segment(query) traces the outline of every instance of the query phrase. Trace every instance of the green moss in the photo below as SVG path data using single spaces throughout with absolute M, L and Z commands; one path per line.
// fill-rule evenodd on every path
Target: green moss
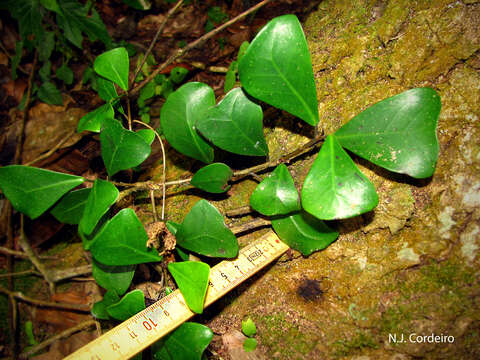
M 334 356 L 338 357 L 342 357 L 356 353 L 360 351 L 365 348 L 377 349 L 379 346 L 370 333 L 362 332 L 357 332 L 356 336 L 349 340 L 339 340 L 334 342 L 333 345 L 335 349 L 334 352 Z
M 302 331 L 298 326 L 288 321 L 283 313 L 277 313 L 279 314 L 260 317 L 256 317 L 254 321 L 259 329 L 257 333 L 260 336 L 262 345 L 269 348 L 268 354 L 277 354 L 279 359 L 287 359 L 304 358 L 300 355 L 306 355 L 316 346 L 316 338 L 315 334 Z
M 391 333 L 404 333 L 408 327 L 409 323 L 412 319 L 410 310 L 404 306 L 394 306 L 387 309 L 382 315 L 381 320 L 379 326 L 381 333 L 385 335 Z
M 437 319 L 448 319 L 467 314 L 475 318 L 476 307 L 472 305 L 471 293 L 476 277 L 474 270 L 459 263 L 453 258 L 440 263 L 434 262 L 423 266 L 416 271 L 408 272 L 403 280 L 391 279 L 386 287 L 387 293 L 396 294 L 394 303 L 390 305 L 382 314 L 378 325 L 381 332 L 385 336 L 390 333 L 408 333 L 415 330 L 414 320 L 422 319 L 426 316 Z
M 410 281 L 399 283 L 398 288 L 404 297 L 408 298 L 412 295 L 419 293 L 438 292 L 440 289 L 445 294 L 455 295 L 460 297 L 462 293 L 461 289 L 467 285 L 472 285 L 475 280 L 475 271 L 450 259 L 442 263 L 433 262 L 429 264 L 422 266 Z

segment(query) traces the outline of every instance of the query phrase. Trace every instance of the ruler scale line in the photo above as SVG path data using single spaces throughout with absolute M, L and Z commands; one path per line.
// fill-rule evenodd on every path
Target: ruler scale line
M 178 289 L 104 334 L 65 358 L 69 360 L 77 359 L 94 360 L 106 359 L 111 360 L 122 360 L 129 359 L 155 342 L 195 315 L 186 305 L 181 293 Z M 204 307 L 208 306 L 247 279 L 278 258 L 290 248 L 280 241 L 276 234 L 271 231 L 259 239 L 243 248 L 236 259 L 223 261 L 211 268 L 209 284 L 205 300 Z

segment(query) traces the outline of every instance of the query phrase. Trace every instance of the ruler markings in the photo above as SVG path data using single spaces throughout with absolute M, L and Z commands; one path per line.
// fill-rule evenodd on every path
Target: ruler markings
M 175 291 L 150 306 L 70 355 L 65 359 L 83 359 L 87 360 L 112 359 L 124 360 L 130 358 L 150 345 L 195 315 L 186 305 L 183 297 L 179 290 Z M 224 260 L 212 268 L 204 306 L 208 306 L 267 265 L 288 250 L 288 246 L 280 241 L 276 235 L 271 231 L 253 243 L 240 250 L 239 256 L 234 260 Z

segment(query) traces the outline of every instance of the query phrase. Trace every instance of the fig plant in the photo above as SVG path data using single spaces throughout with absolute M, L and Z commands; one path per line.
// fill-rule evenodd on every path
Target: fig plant
M 325 220 L 341 220 L 371 211 L 378 204 L 378 197 L 373 184 L 358 168 L 345 149 L 385 169 L 419 179 L 433 176 L 439 150 L 436 128 L 441 105 L 439 95 L 431 88 L 415 88 L 379 102 L 359 114 L 334 133 L 327 136 L 302 186 L 300 197 L 287 165 L 280 164 L 260 182 L 250 198 L 250 208 L 270 218 L 274 230 L 283 241 L 304 255 L 323 249 L 337 239 L 339 233 L 326 224 Z M 206 83 L 188 82 L 169 95 L 161 110 L 161 131 L 170 145 L 180 153 L 207 164 L 193 176 L 190 184 L 206 192 L 219 193 L 227 191 L 235 172 L 224 163 L 215 163 L 215 147 L 231 153 L 248 156 L 267 157 L 269 150 L 263 132 L 263 111 L 257 100 L 291 113 L 310 126 L 317 126 L 320 120 L 312 66 L 306 40 L 298 19 L 292 14 L 272 19 L 257 35 L 238 62 L 238 74 L 241 86 L 230 90 L 218 104 L 213 91 Z M 103 300 L 94 306 L 92 312 L 98 318 L 124 320 L 146 306 L 142 291 L 134 290 L 124 295 L 131 283 L 137 264 L 162 261 L 162 256 L 146 246 L 148 235 L 132 208 L 124 209 L 108 218 L 120 195 L 113 181 L 96 179 L 92 187 L 77 189 L 86 178 L 25 166 L 13 165 L 0 168 L 0 187 L 15 209 L 34 219 L 49 210 L 58 220 L 71 224 L 76 224 L 85 249 L 91 252 L 93 259 L 93 276 L 106 291 Z M 77 131 L 99 132 L 102 157 L 109 177 L 114 177 L 118 172 L 136 167 L 148 158 L 155 133 L 152 129 L 133 130 L 125 128 L 115 115 L 124 113 L 115 86 L 128 91 L 129 59 L 125 48 L 115 48 L 97 57 L 93 68 L 100 77 L 106 103 L 80 120 Z M 176 238 L 176 245 L 182 254 L 190 252 L 208 257 L 233 258 L 238 254 L 238 242 L 218 210 L 206 200 L 199 200 L 180 224 L 167 221 L 167 227 Z M 184 261 L 167 266 L 193 312 L 202 313 L 210 266 L 201 262 Z M 211 332 L 198 324 L 187 323 L 154 346 L 156 357 L 163 359 L 173 358 L 179 341 L 185 341 L 187 335 L 198 334 L 198 343 L 187 350 L 193 352 L 189 358 L 200 358 L 211 337 Z

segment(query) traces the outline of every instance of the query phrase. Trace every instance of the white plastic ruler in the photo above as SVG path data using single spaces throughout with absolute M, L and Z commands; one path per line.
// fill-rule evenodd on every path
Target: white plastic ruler
M 114 328 L 70 355 L 65 359 L 105 360 L 122 359 L 129 359 L 195 315 L 186 305 L 183 297 L 178 289 L 139 313 L 120 324 Z M 225 260 L 213 267 L 210 272 L 210 279 L 205 301 L 205 308 L 286 252 L 289 248 L 285 243 L 281 242 L 275 232 L 271 231 L 262 237 L 240 250 L 238 257 L 233 260 Z

